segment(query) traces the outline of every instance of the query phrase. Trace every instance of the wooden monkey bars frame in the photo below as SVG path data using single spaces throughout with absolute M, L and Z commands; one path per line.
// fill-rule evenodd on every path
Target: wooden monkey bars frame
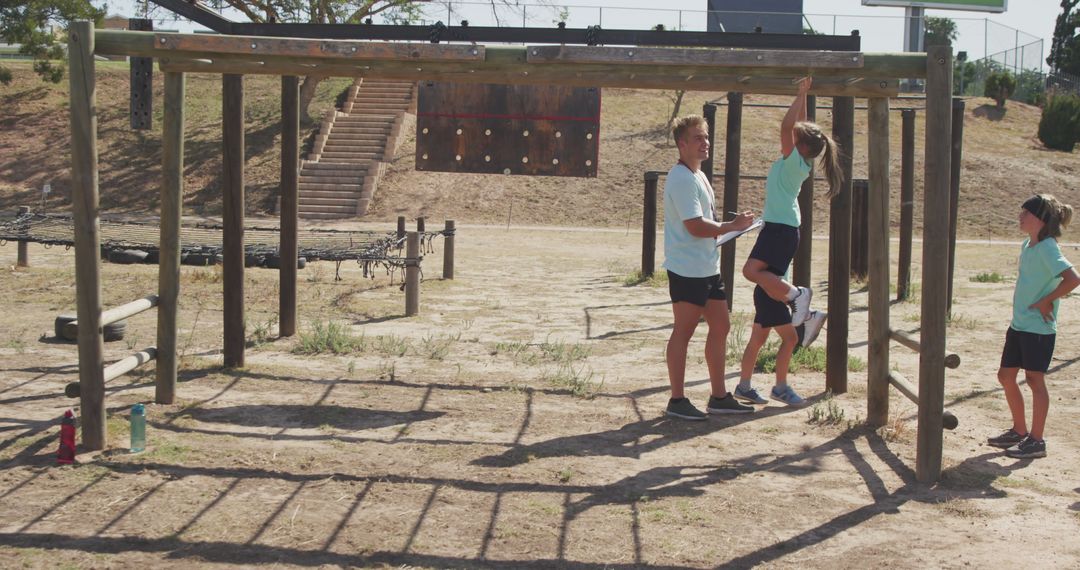
M 900 79 L 926 77 L 927 109 L 922 316 L 917 476 L 920 481 L 935 481 L 940 475 L 941 460 L 947 260 L 938 250 L 947 238 L 949 205 L 951 50 L 936 46 L 927 54 L 883 54 L 763 49 L 564 46 L 503 47 L 242 36 L 215 36 L 96 30 L 87 22 L 76 22 L 70 30 L 72 157 L 80 363 L 85 447 L 99 450 L 104 444 L 100 262 L 96 254 L 99 242 L 94 55 L 121 55 L 157 58 L 165 76 L 165 101 L 158 337 L 158 401 L 171 403 L 176 379 L 176 307 L 179 283 L 179 223 L 182 189 L 184 72 L 223 73 L 225 104 L 242 101 L 242 74 L 283 75 L 283 91 L 291 102 L 297 75 L 319 75 L 461 82 L 727 91 L 794 95 L 798 79 L 811 74 L 815 77 L 812 94 L 834 97 L 835 123 L 851 125 L 855 97 L 869 97 L 872 199 L 871 259 L 888 260 L 888 98 L 897 94 Z M 871 291 L 872 334 L 868 398 L 871 423 L 884 423 L 888 410 L 888 283 L 886 266 L 875 263 Z M 225 235 L 242 235 L 242 179 L 240 150 L 225 118 Z M 850 174 L 840 198 L 833 202 L 834 223 L 849 222 L 839 233 L 847 246 L 850 232 Z M 836 326 L 847 315 L 830 312 L 829 344 L 847 342 L 846 326 Z M 294 151 L 283 162 L 283 180 L 292 184 L 297 158 Z M 294 187 L 283 188 L 282 212 L 293 212 Z M 829 294 L 846 296 L 847 267 Z M 839 392 L 846 388 L 846 359 L 836 371 Z M 242 365 L 242 354 L 229 353 L 227 336 L 226 364 Z M 851 149 L 851 134 L 837 126 L 840 143 Z M 285 125 L 292 125 L 294 104 L 285 110 Z M 726 180 L 739 177 L 736 169 Z

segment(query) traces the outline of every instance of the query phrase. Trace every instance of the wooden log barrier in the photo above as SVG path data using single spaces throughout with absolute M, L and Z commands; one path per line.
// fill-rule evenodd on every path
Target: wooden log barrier
M 651 277 L 655 271 L 655 263 L 657 207 L 658 183 L 659 173 L 654 171 L 647 171 L 644 178 L 645 182 L 643 204 L 643 224 L 641 273 L 643 277 Z
M 420 285 L 419 248 L 419 234 L 416 232 L 409 232 L 407 236 L 406 249 L 405 289 L 406 303 L 406 316 L 413 316 L 418 314 L 419 310 L 419 289 Z
M 902 345 L 916 352 L 920 352 L 920 340 L 903 331 L 896 330 L 890 328 L 889 333 L 890 338 Z M 945 367 L 952 369 L 958 369 L 961 363 L 961 359 L 958 354 L 946 350 L 944 362 Z
M 450 280 L 454 279 L 454 258 L 455 236 L 456 231 L 454 220 L 446 220 L 444 228 L 445 233 L 444 236 L 443 273 L 443 278 Z
M 888 377 L 889 383 L 914 403 L 920 405 L 918 395 L 914 386 L 905 378 L 896 371 L 890 371 Z M 943 410 L 942 421 L 942 427 L 951 430 L 955 429 L 958 425 L 958 418 L 951 412 L 947 410 Z
M 110 381 L 131 371 L 146 363 L 157 359 L 157 348 L 152 346 L 144 349 L 103 368 L 103 374 L 105 382 Z M 65 396 L 72 398 L 78 398 L 81 394 L 81 382 L 71 382 L 65 386 Z
M 102 312 L 101 315 L 100 325 L 103 327 L 138 314 L 157 306 L 159 301 L 159 296 L 152 294 L 145 297 L 111 309 Z M 64 329 L 65 336 L 72 339 L 78 335 L 78 319 L 65 324 Z

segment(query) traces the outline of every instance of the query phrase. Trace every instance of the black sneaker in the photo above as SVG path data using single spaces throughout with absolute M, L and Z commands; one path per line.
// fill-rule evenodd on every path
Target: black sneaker
M 733 414 L 750 413 L 754 411 L 753 406 L 743 405 L 735 400 L 731 392 L 729 392 L 721 399 L 711 395 L 707 405 L 707 411 L 712 414 Z
M 1040 458 L 1046 456 L 1046 445 L 1044 440 L 1037 440 L 1029 435 L 1015 445 L 1006 449 L 1005 453 L 1010 457 L 1019 459 Z
M 1026 436 L 1019 434 L 1011 428 L 997 436 L 988 438 L 986 443 L 991 446 L 1006 449 L 1011 447 L 1021 442 Z
M 666 415 L 669 416 L 687 420 L 698 421 L 705 420 L 708 416 L 696 408 L 686 397 L 678 399 L 670 399 L 666 411 Z

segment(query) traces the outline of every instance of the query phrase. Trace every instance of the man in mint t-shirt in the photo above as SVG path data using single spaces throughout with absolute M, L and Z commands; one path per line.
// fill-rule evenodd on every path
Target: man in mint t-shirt
M 705 357 L 709 371 L 711 394 L 707 408 L 708 413 L 751 413 L 754 408 L 737 403 L 724 385 L 726 341 L 730 326 L 728 307 L 719 269 L 720 256 L 716 246 L 716 238 L 723 233 L 745 229 L 753 222 L 749 212 L 742 213 L 729 222 L 718 222 L 714 209 L 714 193 L 710 183 L 700 169 L 701 163 L 709 157 L 710 143 L 705 121 L 701 116 L 687 116 L 675 121 L 672 134 L 679 152 L 679 162 L 668 173 L 664 187 L 664 267 L 667 271 L 674 318 L 673 330 L 667 345 L 666 356 L 672 395 L 665 412 L 669 416 L 691 420 L 703 420 L 707 417 L 684 396 L 686 358 L 688 345 L 701 318 L 705 318 L 709 328 L 705 346 Z

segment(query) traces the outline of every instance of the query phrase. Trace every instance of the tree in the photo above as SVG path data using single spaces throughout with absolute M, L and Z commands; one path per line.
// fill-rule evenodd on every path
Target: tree
M 948 18 L 936 17 L 925 17 L 924 47 L 943 45 L 951 45 L 958 37 L 958 32 L 956 22 Z
M 1077 8 L 1080 0 L 1061 0 L 1062 13 L 1057 18 L 1050 53 L 1047 62 L 1054 71 L 1080 75 L 1080 35 L 1077 30 L 1080 26 L 1080 12 Z
M 1004 108 L 1006 100 L 1014 93 L 1017 84 L 1014 76 L 1006 70 L 991 73 L 986 79 L 984 85 L 984 96 L 995 99 L 998 109 Z
M 64 78 L 65 43 L 62 35 L 53 30 L 65 28 L 73 21 L 84 19 L 100 23 L 104 18 L 106 9 L 96 7 L 87 0 L 0 0 L 0 39 L 7 43 L 20 45 L 20 53 L 32 56 L 34 60 L 33 69 L 43 80 L 58 83 Z M 0 83 L 8 84 L 11 80 L 10 71 L 0 65 Z

